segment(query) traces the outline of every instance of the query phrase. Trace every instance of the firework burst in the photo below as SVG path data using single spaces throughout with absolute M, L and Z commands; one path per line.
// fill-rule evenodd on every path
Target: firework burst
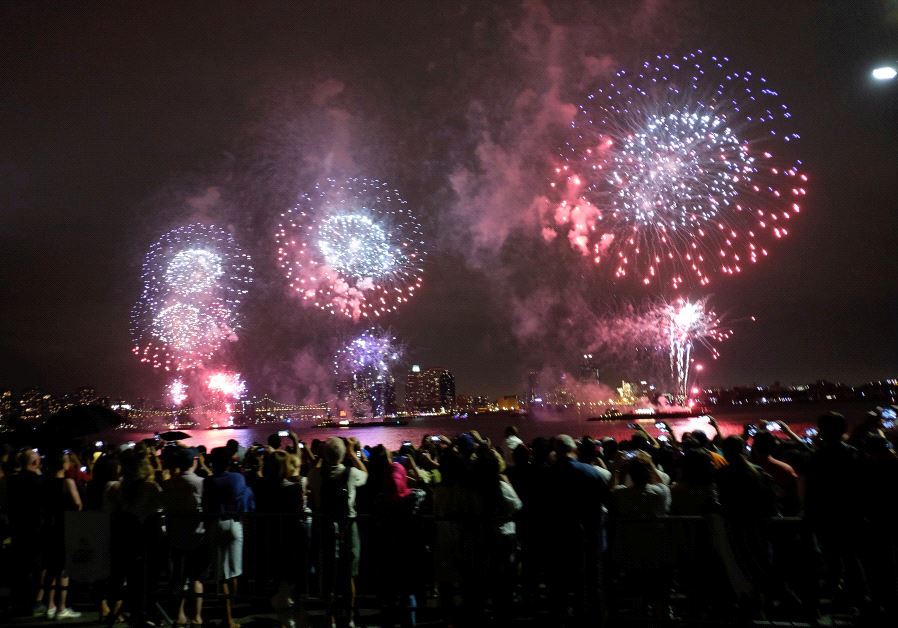
M 338 350 L 334 357 L 334 373 L 339 376 L 351 376 L 362 373 L 372 376 L 376 379 L 384 379 L 389 377 L 393 367 L 398 364 L 402 356 L 402 349 L 398 345 L 395 338 L 388 333 L 372 329 L 365 331 Z
M 168 232 L 149 249 L 143 265 L 143 287 L 141 296 L 132 310 L 131 325 L 134 352 L 141 360 L 158 368 L 181 371 L 197 368 L 219 351 L 224 342 L 236 338 L 235 332 L 239 327 L 239 305 L 253 278 L 249 256 L 242 253 L 231 235 L 223 229 L 211 225 L 194 224 Z
M 636 73 L 620 71 L 580 107 L 550 184 L 556 201 L 553 214 L 543 233 L 547 240 L 565 234 L 573 248 L 614 270 L 615 278 L 633 277 L 647 285 L 664 282 L 676 289 L 685 283 L 708 284 L 713 273 L 736 274 L 768 254 L 766 242 L 789 234 L 793 217 L 800 212 L 807 180 L 800 161 L 792 159 L 799 136 L 792 125 L 792 114 L 766 80 L 750 72 L 731 69 L 728 58 L 711 56 L 698 51 L 681 57 L 662 55 L 644 63 Z
M 211 374 L 206 381 L 207 389 L 212 393 L 220 395 L 227 399 L 238 400 L 244 396 L 246 392 L 246 386 L 239 373 L 224 371 L 219 371 Z
M 671 375 L 674 382 L 674 392 L 677 397 L 685 400 L 688 396 L 689 377 L 692 365 L 692 353 L 695 345 L 699 344 L 707 348 L 715 359 L 720 356 L 715 345 L 731 336 L 731 330 L 722 327 L 720 318 L 708 304 L 708 298 L 695 301 L 679 299 L 672 303 L 664 303 L 655 309 L 654 313 L 661 336 L 666 342 Z
M 174 406 L 181 406 L 188 397 L 187 390 L 190 387 L 181 380 L 183 379 L 177 378 L 170 383 L 167 388 L 168 397 Z
M 397 192 L 379 180 L 354 178 L 341 182 L 329 179 L 317 185 L 311 195 L 305 194 L 292 209 L 284 213 L 275 235 L 279 265 L 285 273 L 291 288 L 307 302 L 327 311 L 356 319 L 377 317 L 395 310 L 420 288 L 424 254 L 421 226 Z

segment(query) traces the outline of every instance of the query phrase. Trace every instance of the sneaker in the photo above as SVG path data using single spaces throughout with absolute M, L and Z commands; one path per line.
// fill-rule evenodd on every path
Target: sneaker
M 73 619 L 80 618 L 82 614 L 79 612 L 75 611 L 71 608 L 64 608 L 56 613 L 56 619 Z
M 40 617 L 45 615 L 47 611 L 47 606 L 41 603 L 35 603 L 33 606 L 33 617 Z
M 45 615 L 48 620 L 54 620 L 57 615 L 57 609 L 54 607 L 50 608 L 47 608 Z

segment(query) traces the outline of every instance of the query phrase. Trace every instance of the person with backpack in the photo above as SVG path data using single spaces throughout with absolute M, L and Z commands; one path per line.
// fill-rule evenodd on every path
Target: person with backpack
M 311 504 L 315 514 L 314 523 L 319 549 L 323 594 L 329 605 L 329 614 L 333 625 L 342 628 L 353 626 L 352 611 L 354 604 L 354 579 L 358 574 L 360 550 L 360 540 L 356 520 L 356 490 L 367 482 L 368 474 L 360 452 L 360 445 L 357 439 L 350 437 L 346 443 L 339 437 L 331 437 L 322 444 L 322 462 L 310 472 L 308 484 Z

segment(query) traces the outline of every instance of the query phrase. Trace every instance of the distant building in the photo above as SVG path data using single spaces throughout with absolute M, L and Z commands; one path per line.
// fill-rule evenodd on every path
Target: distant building
M 515 395 L 507 395 L 500 398 L 498 404 L 499 409 L 503 411 L 515 411 L 520 410 L 522 405 L 520 399 Z
M 395 387 L 395 379 L 390 375 L 378 374 L 371 369 L 364 369 L 351 375 L 351 379 L 342 380 L 337 383 L 337 393 L 338 399 L 348 404 L 353 416 L 381 416 L 394 415 L 397 411 Z
M 526 398 L 527 402 L 530 403 L 534 402 L 539 396 L 538 388 L 539 386 L 539 373 L 535 371 L 528 372 L 528 386 Z
M 442 368 L 431 368 L 424 372 L 424 388 L 426 396 L 426 406 L 433 411 L 448 410 L 455 407 L 455 380 L 453 375 L 448 369 Z
M 415 412 L 425 410 L 427 400 L 424 381 L 424 376 L 419 365 L 413 365 L 406 376 L 405 393 L 405 407 L 407 412 Z
M 369 403 L 371 410 L 372 416 L 386 416 L 395 415 L 397 410 L 396 402 L 395 385 L 393 379 L 389 377 L 389 380 L 379 381 L 375 382 L 369 390 Z
M 5 390 L 0 397 L 0 416 L 8 416 L 12 414 L 14 407 L 14 400 L 12 390 Z
M 88 386 L 77 389 L 77 396 L 79 405 L 90 405 L 96 402 L 97 396 L 95 388 Z
M 44 397 L 37 388 L 30 388 L 23 393 L 19 401 L 22 419 L 28 421 L 36 421 L 44 416 Z
M 579 367 L 578 379 L 581 383 L 588 384 L 600 384 L 599 368 L 594 359 L 593 354 L 583 354 L 583 359 Z

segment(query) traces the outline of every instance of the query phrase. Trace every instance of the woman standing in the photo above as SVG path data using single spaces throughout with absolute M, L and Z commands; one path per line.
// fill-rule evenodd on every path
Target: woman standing
M 45 564 L 47 588 L 47 609 L 46 614 L 48 619 L 62 619 L 79 618 L 81 614 L 66 606 L 69 578 L 65 571 L 65 513 L 69 511 L 81 511 L 82 503 L 74 480 L 65 476 L 71 466 L 69 451 L 60 454 L 47 456 L 46 465 L 48 477 L 44 482 L 45 532 Z

